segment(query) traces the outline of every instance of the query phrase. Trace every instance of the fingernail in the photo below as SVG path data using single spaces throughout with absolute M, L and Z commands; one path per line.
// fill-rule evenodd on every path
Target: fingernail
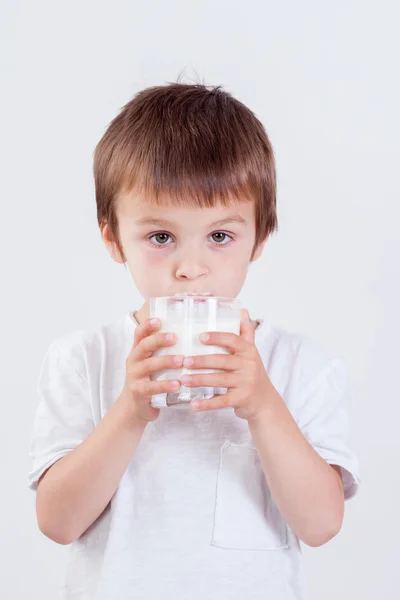
M 192 382 L 192 377 L 187 375 L 186 375 L 184 376 L 183 376 L 181 380 L 183 384 L 190 384 L 191 380 Z
M 159 319 L 157 318 L 153 318 L 150 320 L 150 324 L 153 326 L 158 325 L 159 323 Z
M 185 357 L 183 361 L 183 366 L 185 367 L 189 367 L 193 365 L 194 363 L 194 362 L 193 358 L 189 357 Z
M 210 334 L 208 333 L 202 333 L 200 336 L 200 340 L 205 342 L 209 340 L 210 338 Z
M 200 401 L 192 401 L 191 404 L 192 408 L 196 410 L 196 409 L 200 408 Z
M 166 334 L 165 338 L 166 340 L 166 341 L 170 342 L 175 340 L 175 335 L 173 334 Z
M 182 356 L 174 356 L 173 361 L 175 364 L 180 365 L 182 364 L 183 358 Z

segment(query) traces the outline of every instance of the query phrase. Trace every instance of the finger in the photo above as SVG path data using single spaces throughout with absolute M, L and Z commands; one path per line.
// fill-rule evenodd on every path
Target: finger
M 237 375 L 231 372 L 221 372 L 217 373 L 211 373 L 197 374 L 185 375 L 180 378 L 181 383 L 188 387 L 199 387 L 203 386 L 208 387 L 222 387 L 231 388 L 238 387 L 239 381 Z
M 141 324 L 135 328 L 133 348 L 137 347 L 141 340 L 150 335 L 159 329 L 161 325 L 161 320 L 154 318 L 156 319 L 148 319 Z
M 185 357 L 183 365 L 184 367 L 192 369 L 222 369 L 232 371 L 237 370 L 242 366 L 243 360 L 242 358 L 233 354 L 212 354 L 208 355 L 198 355 L 187 357 Z
M 143 360 L 136 363 L 135 368 L 135 375 L 139 378 L 144 378 L 149 376 L 158 371 L 169 369 L 177 369 L 183 367 L 183 362 L 184 356 L 180 355 L 167 355 L 165 356 L 153 356 L 149 358 Z
M 159 394 L 178 391 L 181 386 L 180 380 L 168 380 L 154 381 L 145 379 L 136 381 L 134 388 L 132 391 L 137 393 L 142 396 L 151 396 Z
M 155 333 L 142 339 L 137 346 L 134 351 L 134 356 L 135 360 L 142 360 L 151 356 L 153 352 L 163 347 L 168 347 L 174 345 L 176 342 L 176 338 L 175 334 L 167 333 Z
M 213 345 L 228 349 L 233 353 L 238 352 L 238 353 L 243 352 L 247 349 L 248 342 L 244 339 L 237 335 L 233 333 L 225 332 L 219 332 L 213 331 L 201 334 L 200 338 L 201 342 L 207 345 Z
M 247 309 L 240 309 L 240 336 L 245 340 L 250 343 L 254 343 L 255 335 L 254 328 L 250 318 L 249 313 Z
M 193 410 L 198 411 L 202 411 L 215 410 L 232 407 L 235 407 L 235 399 L 233 395 L 229 393 L 228 394 L 213 396 L 212 398 L 203 400 L 195 400 L 191 401 L 190 405 Z

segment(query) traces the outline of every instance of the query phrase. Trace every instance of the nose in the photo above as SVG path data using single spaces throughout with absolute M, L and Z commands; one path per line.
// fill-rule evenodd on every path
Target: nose
M 197 258 L 193 256 L 183 256 L 176 268 L 176 278 L 179 280 L 194 280 L 198 279 L 207 275 L 208 271 L 207 267 Z

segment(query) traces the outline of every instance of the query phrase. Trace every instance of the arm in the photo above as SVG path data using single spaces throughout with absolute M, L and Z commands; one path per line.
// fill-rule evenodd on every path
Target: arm
M 96 428 L 79 446 L 48 469 L 39 481 L 36 500 L 36 508 L 39 527 L 42 533 L 54 541 L 63 544 L 70 544 L 85 531 L 103 511 L 111 499 L 143 434 L 146 424 L 144 420 L 134 416 L 128 401 L 121 395 Z
M 205 343 L 228 348 L 230 355 L 208 355 L 191 357 L 190 365 L 185 362 L 192 369 L 221 369 L 219 373 L 186 376 L 181 379 L 184 384 L 192 387 L 211 386 L 228 388 L 227 394 L 191 404 L 195 410 L 214 410 L 229 406 L 234 408 L 236 416 L 248 421 L 250 431 L 259 454 L 263 470 L 273 498 L 286 521 L 297 536 L 308 545 L 315 546 L 324 544 L 340 531 L 344 512 L 344 491 L 339 467 L 332 468 L 314 449 L 303 434 L 286 405 L 269 378 L 254 342 L 254 331 L 248 315 L 243 310 L 240 337 L 230 333 L 210 332 Z
M 49 468 L 40 479 L 37 490 L 37 515 L 39 527 L 46 536 L 60 544 L 69 544 L 80 536 L 96 519 L 103 511 L 111 499 L 139 443 L 147 424 L 159 417 L 160 410 L 150 406 L 152 395 L 167 392 L 176 388 L 176 382 L 170 380 L 156 381 L 151 380 L 152 373 L 165 369 L 177 368 L 183 357 L 177 363 L 172 355 L 160 356 L 153 356 L 154 352 L 162 347 L 174 345 L 176 340 L 167 339 L 166 334 L 157 333 L 161 323 L 148 320 L 136 328 L 133 347 L 127 359 L 125 385 L 120 395 L 91 434 L 81 441 L 79 445 Z
M 249 420 L 249 428 L 258 451 L 265 476 L 272 495 L 281 513 L 291 528 L 302 541 L 311 546 L 318 546 L 327 542 L 339 532 L 342 524 L 344 512 L 344 499 L 343 486 L 339 467 L 329 465 L 314 449 L 303 435 L 281 397 L 272 385 L 267 406 L 254 420 Z

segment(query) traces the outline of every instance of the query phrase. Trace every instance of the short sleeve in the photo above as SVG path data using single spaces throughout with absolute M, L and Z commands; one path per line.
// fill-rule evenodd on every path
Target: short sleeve
M 29 453 L 31 461 L 31 469 L 28 476 L 28 485 L 32 490 L 36 490 L 38 482 L 41 476 L 51 465 L 77 447 L 94 429 L 94 422 L 88 390 L 87 382 L 68 357 L 65 348 L 61 349 L 53 342 L 48 349 L 43 360 L 37 384 L 37 392 L 39 396 L 39 403 L 35 416 L 31 432 Z
M 356 456 L 350 447 L 350 427 L 348 410 L 350 397 L 350 390 L 349 379 L 346 365 L 341 359 L 336 357 L 330 359 L 318 374 L 305 388 L 300 394 L 299 411 L 297 419 L 297 424 L 314 449 L 329 463 L 340 466 L 344 489 L 344 496 L 346 500 L 354 496 L 360 483 L 359 463 Z

